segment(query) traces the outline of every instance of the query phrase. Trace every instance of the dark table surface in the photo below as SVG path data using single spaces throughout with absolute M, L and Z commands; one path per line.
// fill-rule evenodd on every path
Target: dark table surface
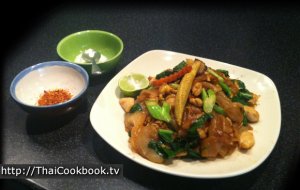
M 1 151 L 3 164 L 102 164 L 122 164 L 124 168 L 123 176 L 118 178 L 94 178 L 34 179 L 21 181 L 33 188 L 58 189 L 147 189 L 151 188 L 218 189 L 286 189 L 296 178 L 296 169 L 299 164 L 300 142 L 299 116 L 300 84 L 300 14 L 298 9 L 292 7 L 258 8 L 228 7 L 223 8 L 211 6 L 187 6 L 183 4 L 175 7 L 157 6 L 132 7 L 128 6 L 119 7 L 103 6 L 99 4 L 82 5 L 61 5 L 42 15 L 25 30 L 25 35 L 9 47 L 15 51 L 8 51 L 1 65 L 3 70 L 2 93 L 2 114 Z M 124 67 L 134 59 L 143 53 L 154 49 L 161 49 L 175 51 L 222 61 L 255 70 L 268 76 L 274 81 L 280 95 L 282 119 L 280 136 L 275 148 L 271 154 L 264 163 L 254 170 L 246 174 L 232 178 L 208 180 L 204 179 L 193 179 L 177 177 L 157 172 L 139 165 L 120 154 L 108 145 L 93 129 L 89 120 L 89 113 L 94 102 L 109 80 Z M 43 120 L 29 115 L 18 107 L 9 95 L 9 85 L 15 75 L 26 67 L 40 62 L 52 60 L 60 60 L 56 52 L 56 46 L 60 39 L 71 33 L 88 29 L 98 29 L 113 32 L 121 37 L 125 45 L 122 61 L 115 70 L 97 80 L 92 80 L 87 92 L 85 102 L 78 111 L 71 115 L 49 121 Z

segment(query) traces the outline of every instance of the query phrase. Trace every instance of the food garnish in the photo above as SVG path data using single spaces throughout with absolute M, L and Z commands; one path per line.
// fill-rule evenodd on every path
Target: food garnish
M 72 98 L 72 94 L 67 90 L 63 89 L 56 89 L 54 90 L 47 90 L 49 91 L 44 90 L 44 92 L 40 97 L 38 101 L 38 105 L 41 106 L 45 106 L 57 104 L 62 103 L 71 99 Z

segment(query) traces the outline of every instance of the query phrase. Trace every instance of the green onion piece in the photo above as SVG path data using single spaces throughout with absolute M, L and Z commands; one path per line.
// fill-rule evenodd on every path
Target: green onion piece
M 233 103 L 234 102 L 238 102 L 244 105 L 248 105 L 248 104 L 247 100 L 244 99 L 239 96 L 235 96 L 231 99 Z
M 203 101 L 208 98 L 208 96 L 206 91 L 203 87 L 202 91 L 201 95 L 202 93 L 202 99 Z
M 194 137 L 198 135 L 197 131 L 197 127 L 198 128 L 204 127 L 203 126 L 207 120 L 211 119 L 213 116 L 210 114 L 205 113 L 205 114 L 201 116 L 194 122 L 193 122 L 188 131 L 188 135 L 191 137 Z
M 222 73 L 227 77 L 229 77 L 229 72 L 226 70 L 220 69 L 215 70 Z
M 175 157 L 176 155 L 176 153 L 170 149 L 168 148 L 162 148 L 165 154 L 165 158 L 169 159 Z
M 229 87 L 225 82 L 221 81 L 219 81 L 219 85 L 220 85 L 222 89 L 228 97 L 231 97 L 232 96 L 231 91 Z
M 171 143 L 170 144 L 170 145 L 172 149 L 173 150 L 177 153 L 181 151 L 184 151 L 185 150 L 186 142 L 185 140 L 178 138 L 177 138 Z
M 174 140 L 173 136 L 174 132 L 170 130 L 164 129 L 159 129 L 158 132 L 159 135 L 162 140 L 167 143 L 172 143 Z
M 146 106 L 151 116 L 156 119 L 161 120 L 162 120 L 162 116 L 161 111 L 162 113 L 162 108 L 158 105 L 157 101 L 151 100 L 147 100 L 149 101 L 145 101 Z
M 148 147 L 154 150 L 159 156 L 164 157 L 164 151 L 163 153 L 161 146 L 158 144 L 159 143 L 153 140 L 151 140 L 148 145 Z
M 167 102 L 163 102 L 162 108 L 162 112 L 161 112 L 163 120 L 162 118 L 162 120 L 167 122 L 167 123 L 171 122 L 171 118 L 170 113 L 171 107 Z
M 233 103 L 234 102 L 238 102 L 244 105 L 248 105 L 248 101 L 253 98 L 253 96 L 251 92 L 250 93 L 247 89 L 243 89 L 239 91 L 236 96 L 232 98 Z
M 172 88 L 177 89 L 179 88 L 179 84 L 177 83 L 172 83 L 170 84 L 169 84 Z
M 239 89 L 246 89 L 244 82 L 243 82 L 240 80 L 236 80 L 239 87 Z
M 145 100 L 146 106 L 151 116 L 156 119 L 164 121 L 168 123 L 171 121 L 170 111 L 171 107 L 170 106 L 167 102 L 163 102 L 163 106 L 162 107 L 158 105 L 157 101 L 153 100 L 147 100 L 146 102 Z
M 246 116 L 246 113 L 244 111 L 243 118 L 242 122 L 243 126 L 247 126 L 248 122 L 248 120 Z
M 188 151 L 188 153 L 187 157 L 195 159 L 201 159 L 202 158 L 200 154 L 197 152 L 191 149 L 188 149 L 187 153 Z
M 207 71 L 218 79 L 218 80 L 223 82 L 224 80 L 222 77 L 212 70 L 212 68 L 211 70 L 209 67 Z
M 148 147 L 154 150 L 158 155 L 168 159 L 172 158 L 176 156 L 176 153 L 172 150 L 169 148 L 165 147 L 163 143 L 159 141 L 157 142 L 153 140 L 151 140 L 148 145 Z
M 140 104 L 139 103 L 135 103 L 137 104 L 134 104 L 131 108 L 129 112 L 132 113 L 139 111 L 142 111 L 142 108 Z
M 223 108 L 215 104 L 213 108 L 214 111 L 220 114 L 224 115 L 225 113 L 225 112 Z
M 241 96 L 239 97 L 246 99 L 244 100 L 249 100 L 253 98 L 253 96 L 250 92 L 242 91 L 241 90 L 238 92 L 238 96 Z

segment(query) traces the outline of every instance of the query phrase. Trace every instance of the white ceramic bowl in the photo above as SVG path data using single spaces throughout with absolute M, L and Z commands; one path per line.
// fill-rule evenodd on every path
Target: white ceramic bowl
M 10 93 L 13 99 L 26 111 L 30 113 L 41 114 L 59 114 L 67 112 L 73 110 L 80 102 L 88 86 L 89 78 L 87 72 L 81 67 L 77 65 L 67 62 L 61 61 L 51 61 L 37 64 L 27 68 L 20 72 L 13 80 L 10 87 Z M 44 90 L 53 90 L 56 89 L 65 89 L 69 91 L 72 95 L 71 99 L 63 103 L 46 106 L 38 106 L 37 102 Z

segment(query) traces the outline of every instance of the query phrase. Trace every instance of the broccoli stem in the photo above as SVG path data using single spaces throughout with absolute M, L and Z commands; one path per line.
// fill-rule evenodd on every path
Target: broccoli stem
M 216 100 L 216 96 L 214 91 L 210 89 L 208 89 L 207 93 L 205 89 L 202 89 L 202 95 L 203 105 L 203 109 L 205 113 L 211 113 L 215 104 Z
M 151 116 L 156 119 L 164 121 L 168 123 L 171 121 L 170 111 L 171 107 L 170 106 L 167 102 L 163 102 L 163 105 L 161 106 L 159 106 L 157 101 L 153 100 L 147 100 L 146 102 L 145 100 L 146 106 Z

